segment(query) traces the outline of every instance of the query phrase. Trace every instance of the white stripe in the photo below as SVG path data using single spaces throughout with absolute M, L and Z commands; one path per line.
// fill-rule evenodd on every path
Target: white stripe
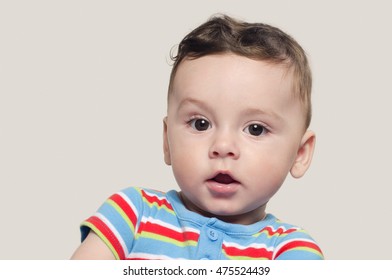
M 200 234 L 200 230 L 194 229 L 196 228 L 186 227 L 182 227 L 182 230 L 187 232 L 191 232 L 195 233 Z
M 122 197 L 127 203 L 130 207 L 134 213 L 136 217 L 138 216 L 138 212 L 136 208 L 132 202 L 126 194 L 122 192 L 119 192 L 118 195 Z
M 129 253 L 126 245 L 124 241 L 119 233 L 109 220 L 103 215 L 100 213 L 96 213 L 95 216 L 101 220 L 105 225 L 109 227 L 109 228 L 118 240 L 120 243 L 123 250 L 124 255 L 127 256 Z
M 177 232 L 180 233 L 182 233 L 186 231 L 189 232 L 200 233 L 200 231 L 196 229 L 190 227 L 186 227 L 180 228 L 168 223 L 164 222 L 161 220 L 155 219 L 151 217 L 147 217 L 143 216 L 141 220 L 142 223 L 150 222 L 150 223 L 159 225 Z
M 239 244 L 231 242 L 223 242 L 224 245 L 230 247 L 234 247 L 238 249 L 244 250 L 245 249 L 251 248 L 258 249 L 265 249 L 270 252 L 274 250 L 274 248 L 273 246 L 267 247 L 265 244 L 261 243 L 254 243 L 250 244 L 247 246 L 243 246 Z

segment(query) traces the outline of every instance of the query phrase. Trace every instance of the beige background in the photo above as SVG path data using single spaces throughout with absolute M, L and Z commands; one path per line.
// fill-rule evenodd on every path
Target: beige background
M 314 118 L 311 126 L 317 133 L 317 148 L 312 167 L 302 180 L 288 179 L 279 193 L 271 202 L 268 210 L 284 220 L 305 227 L 319 243 L 328 259 L 392 259 L 391 188 L 392 134 L 390 130 L 391 110 L 392 20 L 388 1 L 249 1 L 185 1 L 181 0 L 149 1 L 41 1 L 0 1 L 0 243 L 0 259 L 67 259 L 79 243 L 79 223 L 97 209 L 107 196 L 130 185 L 144 186 L 166 190 L 176 187 L 170 168 L 164 165 L 161 150 L 162 119 L 165 114 L 166 91 L 170 69 L 168 52 L 188 32 L 216 12 L 224 12 L 248 21 L 259 21 L 276 25 L 295 37 L 308 52 L 314 73 Z

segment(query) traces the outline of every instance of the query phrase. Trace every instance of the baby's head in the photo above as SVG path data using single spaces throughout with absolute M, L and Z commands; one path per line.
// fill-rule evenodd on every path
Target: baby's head
M 175 178 L 181 190 L 181 198 L 187 208 L 203 215 L 217 217 L 228 222 L 249 224 L 264 218 L 266 204 L 282 185 L 288 173 L 297 178 L 301 177 L 310 165 L 315 142 L 315 134 L 307 130 L 311 117 L 311 72 L 303 49 L 290 37 L 278 29 L 264 24 L 251 24 L 237 21 L 227 16 L 219 16 L 213 18 L 190 33 L 180 43 L 171 75 L 168 96 L 168 114 L 164 121 L 164 148 L 165 162 L 172 166 Z

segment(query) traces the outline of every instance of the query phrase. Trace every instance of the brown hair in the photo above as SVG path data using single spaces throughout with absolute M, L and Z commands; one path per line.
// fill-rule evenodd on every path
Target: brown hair
M 306 109 L 306 127 L 309 126 L 311 118 L 311 91 L 312 81 L 311 72 L 305 52 L 299 44 L 291 37 L 276 27 L 261 23 L 249 23 L 237 20 L 225 15 L 216 15 L 189 33 L 179 44 L 177 54 L 171 57 L 174 62 L 170 78 L 169 89 L 169 93 L 171 92 L 173 81 L 179 65 L 185 59 L 196 59 L 207 55 L 225 53 L 232 53 L 254 59 L 266 61 L 274 63 L 286 65 L 288 69 L 293 70 L 294 80 L 293 88 L 294 92 L 300 99 Z

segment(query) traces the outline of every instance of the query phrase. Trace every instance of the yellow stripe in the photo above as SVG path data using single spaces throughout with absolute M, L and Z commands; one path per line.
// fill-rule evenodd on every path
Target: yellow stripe
M 120 214 L 123 219 L 127 224 L 133 233 L 134 233 L 135 229 L 134 226 L 129 218 L 123 210 L 117 203 L 110 199 L 106 202 L 109 204 L 114 208 L 115 208 L 118 213 Z
M 295 250 L 293 251 L 306 251 L 317 255 L 321 257 L 322 258 L 324 258 L 323 254 L 318 250 L 311 248 L 303 246 L 298 246 L 300 247 L 297 247 L 290 249 L 286 251 L 285 252 L 291 251 Z M 284 254 L 284 251 L 283 253 Z
M 196 247 L 197 245 L 197 241 L 194 241 L 190 240 L 182 242 L 165 236 L 153 233 L 148 232 L 144 232 L 136 237 L 138 238 L 136 239 L 143 238 L 147 238 L 155 240 L 158 240 L 162 242 L 169 243 L 175 245 L 179 247 L 186 247 L 191 246 Z
M 228 258 L 232 260 L 269 260 L 269 259 L 264 257 L 262 258 L 263 257 L 258 258 L 254 258 L 246 256 L 230 256 L 225 253 L 223 254 Z

